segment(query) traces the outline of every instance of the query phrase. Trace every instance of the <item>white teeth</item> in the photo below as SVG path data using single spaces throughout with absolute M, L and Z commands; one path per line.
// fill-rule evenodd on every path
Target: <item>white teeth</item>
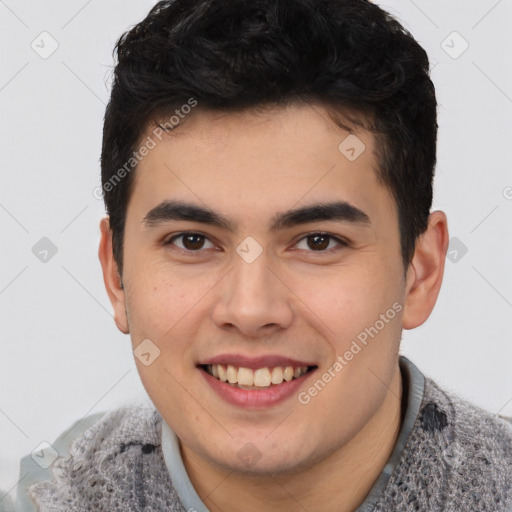
M 255 374 L 251 369 L 240 367 L 238 371 L 238 376 L 237 381 L 239 385 L 247 386 L 251 386 L 256 385 L 254 381 L 255 379 Z
M 254 372 L 254 385 L 260 387 L 269 387 L 271 383 L 271 376 L 270 372 L 268 368 L 262 368 L 255 371 Z
M 293 379 L 294 373 L 293 367 L 289 366 L 287 367 L 286 367 L 283 373 L 283 376 L 284 380 L 289 381 L 290 381 Z
M 238 372 L 236 368 L 232 365 L 228 365 L 227 368 L 227 380 L 232 384 L 236 383 L 237 381 L 238 376 Z
M 253 387 L 264 388 L 272 385 L 278 385 L 285 381 L 289 381 L 299 378 L 307 373 L 307 367 L 291 367 L 293 366 L 268 368 L 269 367 L 260 368 L 255 370 L 243 367 L 236 367 L 232 365 L 213 364 L 206 367 L 208 373 L 223 382 L 228 382 L 231 384 L 237 384 L 242 387 Z
M 272 371 L 272 373 L 271 380 L 272 384 L 281 384 L 283 381 L 283 371 L 282 367 L 274 367 Z
M 220 379 L 222 382 L 226 382 L 227 381 L 227 377 L 226 368 L 223 366 L 225 365 L 212 365 L 213 367 L 217 367 L 219 381 Z M 215 377 L 214 373 L 213 374 Z

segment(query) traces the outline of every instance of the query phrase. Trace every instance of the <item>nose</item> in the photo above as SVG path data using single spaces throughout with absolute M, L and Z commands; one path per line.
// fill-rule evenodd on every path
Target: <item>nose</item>
M 239 257 L 235 258 L 234 267 L 222 281 L 217 290 L 217 300 L 213 313 L 214 322 L 220 329 L 235 331 L 247 337 L 255 338 L 269 335 L 276 331 L 289 327 L 293 318 L 292 299 L 293 294 L 280 277 L 276 271 L 271 268 L 265 251 L 255 261 L 248 263 Z

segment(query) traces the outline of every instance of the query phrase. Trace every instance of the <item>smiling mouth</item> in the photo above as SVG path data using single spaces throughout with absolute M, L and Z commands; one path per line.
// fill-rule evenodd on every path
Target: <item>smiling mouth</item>
M 210 364 L 206 365 L 200 365 L 200 368 L 216 379 L 229 385 L 243 389 L 254 390 L 260 390 L 278 386 L 284 382 L 288 382 L 299 379 L 317 368 L 316 366 L 301 366 L 297 367 L 289 366 L 264 367 L 255 369 L 222 364 Z

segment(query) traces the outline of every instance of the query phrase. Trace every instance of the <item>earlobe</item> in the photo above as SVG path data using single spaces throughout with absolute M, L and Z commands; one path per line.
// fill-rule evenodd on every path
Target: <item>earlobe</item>
M 403 329 L 410 329 L 420 326 L 428 319 L 435 305 L 441 287 L 444 271 L 445 261 L 449 239 L 446 215 L 439 210 L 430 214 L 428 228 L 417 240 L 415 252 L 407 272 L 405 304 L 403 318 Z
M 125 305 L 125 296 L 122 281 L 118 271 L 118 267 L 113 257 L 112 242 L 112 233 L 110 226 L 109 218 L 106 217 L 101 220 L 100 225 L 101 236 L 98 255 L 102 268 L 103 276 L 105 287 L 114 311 L 114 320 L 119 330 L 125 334 L 129 334 L 129 330 Z

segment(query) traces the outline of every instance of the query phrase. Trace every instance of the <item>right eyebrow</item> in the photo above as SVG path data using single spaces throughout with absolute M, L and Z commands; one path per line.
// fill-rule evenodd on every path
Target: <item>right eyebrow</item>
M 232 232 L 234 231 L 234 227 L 230 221 L 221 215 L 209 209 L 193 204 L 181 201 L 169 200 L 165 200 L 149 211 L 143 219 L 143 223 L 148 227 L 154 227 L 162 223 L 175 220 L 193 221 L 210 225 L 225 229 Z

